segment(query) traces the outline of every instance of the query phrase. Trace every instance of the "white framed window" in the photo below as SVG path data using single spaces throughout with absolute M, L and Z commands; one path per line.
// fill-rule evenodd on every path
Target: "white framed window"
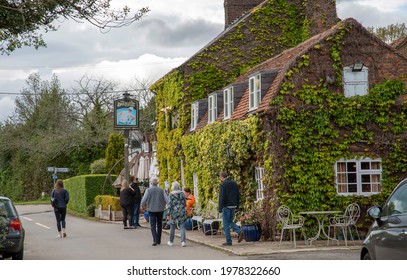
M 233 113 L 234 107 L 234 102 L 233 104 L 234 96 L 234 92 L 233 87 L 230 87 L 224 90 L 224 119 L 229 119 Z
M 198 123 L 198 108 L 199 110 L 198 102 L 195 102 L 191 104 L 191 126 L 190 130 L 192 131 L 195 130 Z
M 212 123 L 216 121 L 217 115 L 217 95 L 215 94 L 213 94 L 209 96 L 208 101 L 208 123 Z
M 198 185 L 198 177 L 197 173 L 193 173 L 193 180 L 194 194 L 193 194 L 195 198 L 196 202 L 196 205 L 198 205 L 199 198 Z
M 154 141 L 152 143 L 152 151 L 155 152 L 156 152 L 157 148 L 157 143 L 158 142 Z
M 258 74 L 249 79 L 249 110 L 257 109 L 261 101 L 261 76 L 262 75 Z
M 265 186 L 263 182 L 264 168 L 265 167 L 256 167 L 255 170 L 255 179 L 257 183 L 256 200 L 262 200 L 264 197 L 264 192 Z
M 337 193 L 341 195 L 369 195 L 379 193 L 381 192 L 381 176 L 382 172 L 381 159 L 376 159 L 364 158 L 362 159 L 340 160 L 336 162 L 335 168 L 336 176 L 336 185 Z
M 368 68 L 364 65 L 361 70 L 362 71 L 353 71 L 353 67 L 344 67 L 343 70 L 343 75 L 344 93 L 345 97 L 349 97 L 359 95 L 366 95 L 368 92 Z

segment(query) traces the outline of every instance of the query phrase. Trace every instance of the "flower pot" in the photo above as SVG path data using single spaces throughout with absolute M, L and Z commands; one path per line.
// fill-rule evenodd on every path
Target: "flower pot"
M 259 241 L 261 236 L 261 229 L 259 224 L 249 224 L 245 225 L 242 225 L 241 229 L 243 230 L 244 234 L 244 238 L 246 242 L 248 242 Z

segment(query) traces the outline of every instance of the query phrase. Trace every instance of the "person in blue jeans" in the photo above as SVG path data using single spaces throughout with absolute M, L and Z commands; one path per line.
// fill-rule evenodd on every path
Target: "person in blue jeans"
M 186 203 L 186 199 L 184 194 L 181 190 L 179 182 L 173 182 L 171 192 L 168 199 L 167 209 L 167 220 L 169 220 L 170 230 L 170 240 L 167 242 L 168 246 L 173 246 L 174 242 L 175 228 L 178 223 L 180 229 L 181 241 L 181 246 L 184 247 L 186 246 L 185 237 L 185 222 L 187 218 Z
M 64 188 L 62 179 L 58 179 L 55 184 L 55 188 L 52 190 L 51 194 L 51 198 L 54 198 L 56 201 L 56 207 L 54 207 L 54 213 L 56 218 L 58 234 L 57 238 L 64 238 L 67 236 L 66 233 L 66 221 L 65 221 L 67 209 L 67 205 L 69 201 L 69 195 L 68 191 Z
M 137 177 L 133 176 L 130 177 L 131 182 L 130 186 L 133 190 L 135 194 L 134 199 L 134 205 L 133 222 L 133 226 L 136 227 L 141 227 L 141 225 L 139 223 L 140 209 L 141 197 L 141 193 L 139 185 L 139 181 Z
M 154 178 L 151 181 L 151 185 L 145 192 L 141 202 L 141 206 L 144 210 L 148 210 L 149 214 L 149 219 L 151 231 L 153 239 L 152 245 L 155 246 L 161 244 L 162 227 L 163 215 L 165 207 L 167 202 L 167 198 L 166 194 L 164 190 L 158 186 L 158 179 Z
M 221 183 L 219 195 L 219 206 L 218 210 L 222 215 L 222 221 L 224 229 L 226 240 L 227 241 L 221 245 L 228 246 L 232 246 L 232 240 L 230 232 L 231 227 L 238 235 L 238 242 L 240 243 L 244 238 L 244 232 L 234 222 L 234 217 L 235 211 L 239 206 L 240 198 L 239 187 L 237 183 L 233 180 L 229 179 L 225 172 L 221 172 L 220 177 Z

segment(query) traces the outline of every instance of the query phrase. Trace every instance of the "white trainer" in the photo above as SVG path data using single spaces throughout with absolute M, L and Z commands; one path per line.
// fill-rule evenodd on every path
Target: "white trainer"
M 173 246 L 173 242 L 169 241 L 167 243 L 168 246 Z
M 186 246 L 186 244 L 183 240 L 183 242 L 181 242 L 181 246 L 184 247 Z

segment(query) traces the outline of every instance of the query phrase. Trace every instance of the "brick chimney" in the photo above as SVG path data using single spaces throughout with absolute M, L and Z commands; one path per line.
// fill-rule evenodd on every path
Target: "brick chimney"
M 310 36 L 312 36 L 322 32 L 328 29 L 339 21 L 336 10 L 336 0 L 289 0 L 290 4 L 298 5 L 305 15 L 309 25 Z M 225 20 L 225 29 L 232 23 L 246 12 L 268 0 L 224 0 Z
M 244 13 L 255 7 L 261 3 L 265 1 L 266 0 L 224 0 L 225 20 L 225 29 L 232 23 L 237 19 L 241 17 Z
M 339 19 L 337 15 L 336 6 L 336 0 L 314 0 L 312 1 L 302 1 L 307 4 L 304 7 L 304 12 L 309 22 L 309 26 L 310 36 L 318 34 L 328 29 L 339 22 Z

